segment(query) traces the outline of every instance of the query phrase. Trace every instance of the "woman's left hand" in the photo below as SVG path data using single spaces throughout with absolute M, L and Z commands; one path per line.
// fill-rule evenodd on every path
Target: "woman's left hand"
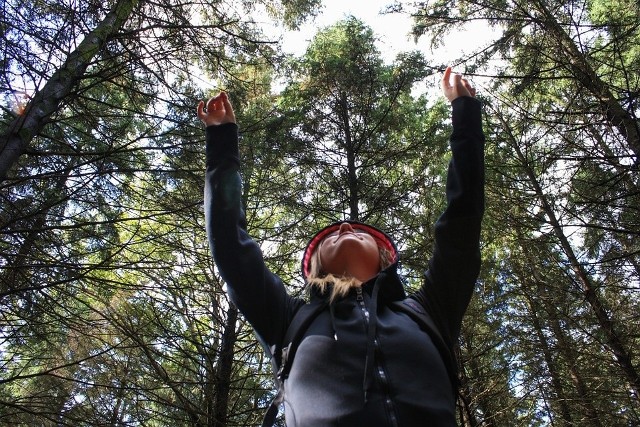
M 200 101 L 197 107 L 197 114 L 200 119 L 206 126 L 217 125 L 228 123 L 235 123 L 236 121 L 234 111 L 226 93 L 222 92 L 218 95 L 208 100 L 206 104 L 206 110 L 204 101 Z

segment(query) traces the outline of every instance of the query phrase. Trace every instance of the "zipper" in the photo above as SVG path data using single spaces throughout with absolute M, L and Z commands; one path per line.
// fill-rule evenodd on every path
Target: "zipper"
M 363 291 L 361 287 L 356 287 L 356 299 L 363 314 L 365 322 L 365 326 L 368 326 L 369 322 L 369 312 L 365 304 L 364 300 Z
M 394 405 L 389 393 L 389 387 L 388 378 L 379 357 L 374 357 L 376 365 L 374 371 L 383 390 L 385 391 L 384 396 L 384 406 L 389 417 L 390 425 L 393 427 L 398 427 L 398 423 Z M 368 327 L 370 315 L 365 303 L 362 287 L 356 287 L 356 300 L 363 314 L 365 326 L 365 333 Z M 374 354 L 378 354 L 380 351 L 378 337 L 374 337 Z
M 398 423 L 394 404 L 389 394 L 389 389 L 388 378 L 384 369 L 384 368 L 380 362 L 377 366 L 377 370 L 378 378 L 384 391 L 384 404 L 386 408 L 390 423 L 391 427 L 398 427 Z M 376 344 L 376 349 L 378 349 L 377 346 Z

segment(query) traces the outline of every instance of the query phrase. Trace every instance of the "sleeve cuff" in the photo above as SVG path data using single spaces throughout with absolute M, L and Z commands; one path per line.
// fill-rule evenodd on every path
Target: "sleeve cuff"
M 206 137 L 206 151 L 207 163 L 209 163 L 227 157 L 239 158 L 238 139 L 238 127 L 236 123 L 224 123 L 226 124 L 208 126 L 205 131 Z
M 457 132 L 465 129 L 474 132 L 482 132 L 481 105 L 480 101 L 475 98 L 467 96 L 462 96 L 455 99 L 451 102 L 452 110 L 452 122 L 454 135 Z

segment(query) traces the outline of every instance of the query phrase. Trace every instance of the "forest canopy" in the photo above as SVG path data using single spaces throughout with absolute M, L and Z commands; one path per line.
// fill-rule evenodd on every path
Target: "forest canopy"
M 258 424 L 274 393 L 269 361 L 246 322 L 225 295 L 225 284 L 211 258 L 203 224 L 204 130 L 195 113 L 196 102 L 228 89 L 240 125 L 243 189 L 249 232 L 261 244 L 269 268 L 283 279 L 293 294 L 305 295 L 298 262 L 308 238 L 323 225 L 346 218 L 362 220 L 386 230 L 398 243 L 407 288 L 418 286 L 434 243 L 432 226 L 443 209 L 450 126 L 449 105 L 430 91 L 447 64 L 479 83 L 486 137 L 487 205 L 482 234 L 483 269 L 459 341 L 460 389 L 457 405 L 460 426 L 640 426 L 640 158 L 640 3 L 626 0 L 476 2 L 439 0 L 410 3 L 390 1 L 386 12 L 411 16 L 411 33 L 420 47 L 445 45 L 447 36 L 478 22 L 493 30 L 497 37 L 447 63 L 423 49 L 398 52 L 393 60 L 384 60 L 377 43 L 384 37 L 353 16 L 318 30 L 300 56 L 285 54 L 279 40 L 255 22 L 258 13 L 291 30 L 313 20 L 323 5 L 319 0 L 200 1 L 92 0 L 5 0 L 0 18 L 2 60 L 0 144 L 0 426 L 245 426 Z

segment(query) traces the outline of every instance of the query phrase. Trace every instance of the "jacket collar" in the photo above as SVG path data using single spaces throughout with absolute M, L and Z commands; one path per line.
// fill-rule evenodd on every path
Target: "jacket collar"
M 403 300 L 406 296 L 402 279 L 397 273 L 398 263 L 397 261 L 379 273 L 379 274 L 363 284 L 362 287 L 364 292 L 371 294 L 376 280 L 381 280 L 378 299 L 385 301 L 394 301 Z M 331 286 L 328 286 L 326 290 L 322 293 L 317 287 L 311 287 L 309 290 L 311 302 L 327 302 L 331 294 Z M 355 295 L 355 291 L 351 291 L 349 295 Z

